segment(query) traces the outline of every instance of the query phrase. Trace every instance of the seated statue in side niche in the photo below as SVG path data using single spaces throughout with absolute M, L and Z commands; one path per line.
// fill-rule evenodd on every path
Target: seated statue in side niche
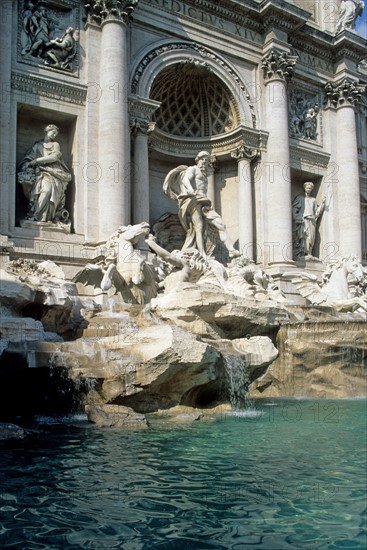
M 71 65 L 76 53 L 76 46 L 75 31 L 72 27 L 68 27 L 62 37 L 51 40 L 45 45 L 49 48 L 45 54 L 46 59 L 45 63 L 50 66 L 63 69 L 71 69 Z
M 305 182 L 303 186 L 305 191 L 304 195 L 300 194 L 293 199 L 292 206 L 293 229 L 294 254 L 296 259 L 300 258 L 313 259 L 314 257 L 312 254 L 315 242 L 317 221 L 321 216 L 324 210 L 326 199 L 324 195 L 321 205 L 318 205 L 316 199 L 310 195 L 315 185 L 311 182 Z
M 58 126 L 51 124 L 44 128 L 45 135 L 44 139 L 33 144 L 22 160 L 18 174 L 18 181 L 23 187 L 24 193 L 29 202 L 29 208 L 27 219 L 39 222 L 68 223 L 69 219 L 69 215 L 65 207 L 65 193 L 67 186 L 71 179 L 71 175 L 63 160 L 59 143 L 54 140 L 59 132 Z
M 363 0 L 342 0 L 338 15 L 338 18 L 336 28 L 337 32 L 347 29 L 354 29 L 357 17 L 362 15 L 364 4 Z
M 169 197 L 177 201 L 179 209 L 179 219 L 186 232 L 186 239 L 182 250 L 197 249 L 204 259 L 210 252 L 210 247 L 208 243 L 210 239 L 210 231 L 214 236 L 218 236 L 228 251 L 230 258 L 240 255 L 239 251 L 235 250 L 227 232 L 226 227 L 221 217 L 212 207 L 211 201 L 207 196 L 208 183 L 207 170 L 210 159 L 209 152 L 201 151 L 195 159 L 196 165 L 190 167 L 182 165 L 169 172 L 164 181 L 163 190 Z

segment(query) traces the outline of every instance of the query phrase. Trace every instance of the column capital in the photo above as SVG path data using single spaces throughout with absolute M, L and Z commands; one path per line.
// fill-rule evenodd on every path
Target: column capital
M 243 144 L 237 148 L 233 151 L 231 153 L 231 157 L 237 160 L 238 162 L 242 160 L 248 160 L 251 162 L 260 156 L 260 152 L 256 149 L 254 149 L 247 147 Z
M 335 108 L 345 107 L 346 106 L 355 108 L 359 105 L 362 95 L 365 91 L 366 87 L 362 85 L 359 85 L 359 82 L 350 78 L 346 78 L 337 83 L 329 82 L 324 86 L 324 90 L 326 101 L 326 106 L 331 106 Z
M 92 22 L 98 25 L 110 20 L 126 22 L 130 19 L 135 8 L 138 4 L 138 0 L 84 0 L 84 4 L 87 15 L 88 21 Z
M 136 119 L 130 119 L 130 127 L 132 135 L 135 136 L 139 134 L 147 135 L 153 131 L 154 127 L 154 123 L 141 119 L 140 119 L 134 118 Z
M 160 107 L 160 102 L 140 97 L 132 94 L 129 98 L 129 104 L 128 106 L 130 118 L 130 127 L 132 132 L 149 133 L 154 129 L 154 124 L 151 120 L 151 115 Z
M 272 49 L 262 58 L 262 66 L 264 78 L 266 84 L 273 80 L 283 80 L 285 81 L 293 76 L 294 67 L 298 58 L 299 57 L 290 55 L 288 52 L 276 49 Z

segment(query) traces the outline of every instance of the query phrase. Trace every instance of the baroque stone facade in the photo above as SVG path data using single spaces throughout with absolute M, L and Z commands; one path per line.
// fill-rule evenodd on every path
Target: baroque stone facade
M 200 151 L 208 151 L 211 157 L 207 194 L 213 209 L 221 218 L 236 250 L 251 260 L 272 267 L 275 275 L 297 264 L 304 267 L 310 259 L 325 263 L 338 255 L 353 254 L 367 263 L 367 145 L 365 40 L 353 29 L 362 7 L 346 16 L 346 0 L 335 0 L 335 10 L 324 14 L 321 3 L 292 0 L 204 1 L 198 0 L 3 0 L 1 7 L 0 59 L 2 79 L 1 126 L 1 236 L 12 241 L 11 259 L 23 256 L 38 260 L 50 259 L 62 264 L 71 279 L 121 225 L 147 223 L 156 228 L 167 215 L 177 215 L 178 207 L 161 189 L 166 175 L 178 165 L 190 165 Z M 28 151 L 50 123 L 58 127 L 57 146 L 70 179 L 59 193 L 68 223 L 54 215 L 25 221 L 39 199 L 37 188 L 30 203 L 18 174 Z M 307 254 L 295 253 L 294 203 L 303 193 L 304 182 L 312 182 L 314 204 L 323 204 L 323 213 L 315 220 L 312 248 Z M 302 214 L 297 214 L 297 232 L 302 231 Z

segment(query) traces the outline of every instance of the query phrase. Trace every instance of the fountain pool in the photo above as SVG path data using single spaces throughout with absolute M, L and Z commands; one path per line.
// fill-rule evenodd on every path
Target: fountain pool
M 50 426 L 50 418 L 37 417 L 39 432 L 35 440 L 4 446 L 0 455 L 2 478 L 0 494 L 0 547 L 23 549 L 75 548 L 143 550 L 260 549 L 307 549 L 366 548 L 366 400 L 319 401 L 299 400 L 261 402 L 233 415 L 222 415 L 213 420 L 179 427 L 172 424 L 153 421 L 150 429 L 136 432 L 100 429 L 81 422 L 78 427 L 63 423 Z

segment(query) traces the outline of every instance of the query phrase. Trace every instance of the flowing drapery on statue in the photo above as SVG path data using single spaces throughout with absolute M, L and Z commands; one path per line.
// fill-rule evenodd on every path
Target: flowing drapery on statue
M 57 126 L 50 124 L 45 129 L 45 136 L 43 141 L 35 142 L 26 154 L 21 163 L 18 175 L 18 181 L 23 187 L 24 193 L 29 202 L 29 208 L 27 219 L 34 220 L 39 222 L 68 223 L 69 215 L 65 207 L 65 192 L 68 184 L 71 179 L 71 175 L 63 160 L 59 144 L 54 141 L 59 131 Z
M 293 199 L 292 206 L 293 228 L 293 235 L 294 255 L 296 259 L 304 257 L 309 258 L 314 258 L 313 253 L 316 237 L 317 222 L 321 216 L 324 210 L 326 199 L 327 198 L 323 197 L 321 205 L 318 204 L 315 198 L 310 195 L 314 187 L 313 182 L 306 182 L 303 186 L 305 190 L 305 194 L 298 195 Z
M 211 157 L 207 151 L 201 151 L 195 159 L 196 165 L 192 166 L 181 165 L 169 172 L 165 179 L 163 186 L 164 193 L 178 203 L 180 221 L 186 232 L 186 238 L 182 250 L 197 249 L 204 258 L 212 253 L 218 236 L 228 251 L 230 258 L 240 255 L 239 251 L 235 250 L 227 232 L 226 227 L 221 217 L 212 207 L 211 201 L 207 196 L 208 181 L 207 174 L 207 168 Z

